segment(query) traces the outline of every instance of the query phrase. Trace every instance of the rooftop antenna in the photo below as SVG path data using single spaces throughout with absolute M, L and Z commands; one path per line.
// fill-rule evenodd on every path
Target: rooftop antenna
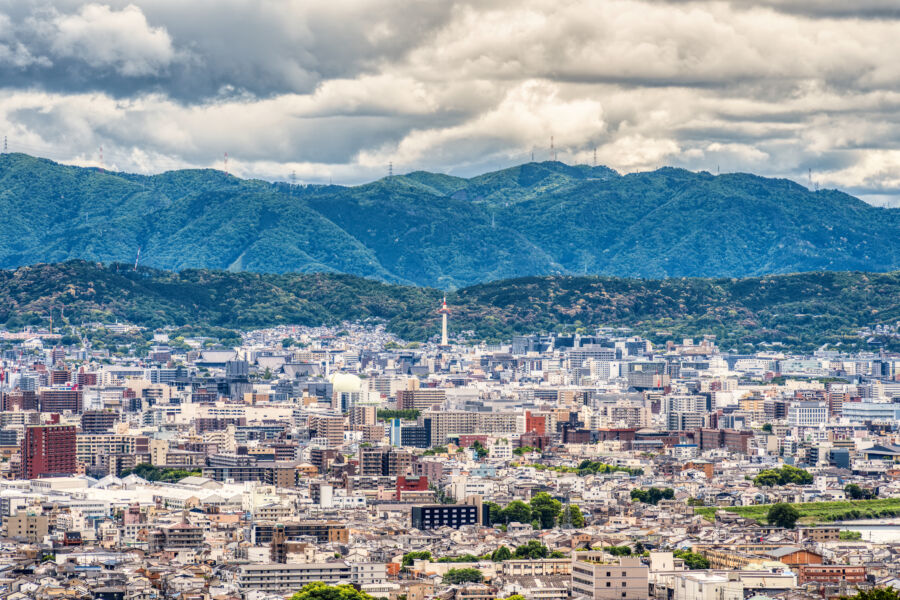
M 224 154 L 224 171 L 227 176 L 228 173 L 228 154 L 226 151 Z

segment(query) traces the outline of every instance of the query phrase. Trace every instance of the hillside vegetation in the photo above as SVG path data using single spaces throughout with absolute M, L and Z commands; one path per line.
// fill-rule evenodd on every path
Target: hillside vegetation
M 740 174 L 713 175 L 669 168 L 623 176 L 605 167 L 572 166 L 557 162 L 529 163 L 468 179 L 418 171 L 357 186 L 295 186 L 240 179 L 215 170 L 186 170 L 143 176 L 65 166 L 22 154 L 2 154 L 0 162 L 0 268 L 76 260 L 133 263 L 140 247 L 141 264 L 169 270 L 212 269 L 274 273 L 342 272 L 385 281 L 451 289 L 500 279 L 549 274 L 587 274 L 637 277 L 746 276 L 824 270 L 886 271 L 900 267 L 900 209 L 876 208 L 843 193 L 827 190 L 813 192 L 793 182 Z
M 453 333 L 469 331 L 471 339 L 507 340 L 514 334 L 547 331 L 586 331 L 602 325 L 627 326 L 657 342 L 713 334 L 724 349 L 751 349 L 765 343 L 779 343 L 788 349 L 813 349 L 825 344 L 851 349 L 865 344 L 855 333 L 859 327 L 900 321 L 900 272 L 874 274 L 825 272 L 738 279 L 682 279 L 642 280 L 605 277 L 550 276 L 513 279 L 468 287 L 447 295 Z M 389 284 L 349 275 L 330 273 L 265 274 L 189 269 L 177 273 L 129 265 L 71 261 L 66 263 L 37 265 L 0 272 L 0 323 L 12 328 L 45 321 L 51 312 L 63 308 L 67 322 L 122 320 L 149 327 L 189 325 L 246 329 L 281 324 L 317 325 L 374 319 L 386 322 L 389 330 L 408 340 L 425 340 L 439 332 L 438 306 L 443 292 L 437 289 Z
M 900 498 L 885 498 L 868 500 L 819 502 L 809 503 L 798 503 L 790 504 L 800 512 L 800 523 L 805 524 L 817 524 L 845 520 L 891 518 L 900 515 Z M 747 518 L 753 519 L 762 524 L 767 523 L 768 512 L 772 505 L 750 505 L 719 508 L 713 507 L 707 507 L 695 508 L 695 513 L 699 514 L 712 521 L 717 511 L 724 511 L 734 513 Z

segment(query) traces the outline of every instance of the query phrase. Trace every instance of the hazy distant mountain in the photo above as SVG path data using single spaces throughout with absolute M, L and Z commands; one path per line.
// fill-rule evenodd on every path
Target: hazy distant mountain
M 4 154 L 0 160 L 0 268 L 73 259 L 133 262 L 140 247 L 141 264 L 167 269 L 208 268 L 279 273 L 329 271 L 347 273 L 394 282 L 453 288 L 505 278 L 549 274 L 600 274 L 645 277 L 686 276 L 739 276 L 819 270 L 887 270 L 900 267 L 900 209 L 877 208 L 835 190 L 812 192 L 792 182 L 742 174 L 716 176 L 670 168 L 623 176 L 605 167 L 571 166 L 556 162 L 532 163 L 468 179 L 418 172 L 357 186 L 290 186 L 240 179 L 212 170 L 175 171 L 149 177 L 70 167 L 20 154 Z

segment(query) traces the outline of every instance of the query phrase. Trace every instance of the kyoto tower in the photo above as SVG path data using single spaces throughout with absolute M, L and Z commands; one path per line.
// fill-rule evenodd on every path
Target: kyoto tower
M 441 346 L 445 347 L 449 346 L 448 341 L 448 318 L 449 310 L 446 302 L 446 298 L 444 296 L 441 309 L 438 312 L 442 314 L 442 329 Z

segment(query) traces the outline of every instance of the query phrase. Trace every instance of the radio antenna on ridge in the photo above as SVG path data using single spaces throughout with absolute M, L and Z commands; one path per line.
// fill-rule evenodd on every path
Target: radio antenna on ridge
M 597 151 L 596 146 L 593 150 L 593 166 L 596 167 L 597 165 Z
M 99 165 L 100 163 L 99 170 L 101 172 L 105 171 L 104 170 L 103 149 L 101 145 L 99 148 Z
M 554 136 L 550 135 L 550 160 L 555 160 Z
M 228 173 L 228 154 L 226 151 L 224 154 L 224 171 L 227 176 Z
M 393 167 L 392 162 L 389 162 L 389 166 L 388 164 L 389 169 L 388 176 L 389 178 L 393 176 Z

